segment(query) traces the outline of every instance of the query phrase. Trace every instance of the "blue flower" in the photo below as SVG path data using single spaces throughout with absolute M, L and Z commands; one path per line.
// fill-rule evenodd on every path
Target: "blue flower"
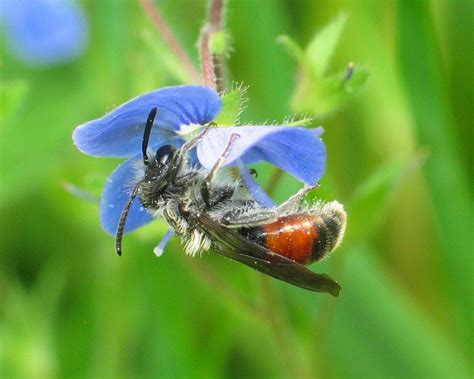
M 88 25 L 84 14 L 80 8 L 69 0 L 0 0 L 0 24 L 2 24 L 7 47 L 16 57 L 25 63 L 34 66 L 44 66 L 57 64 L 69 61 L 77 57 L 83 52 L 88 41 Z
M 129 101 L 102 117 L 79 126 L 75 130 L 73 136 L 74 143 L 83 152 L 93 156 L 124 157 L 129 158 L 117 168 L 108 179 L 101 200 L 101 224 L 108 233 L 115 234 L 122 211 L 136 182 L 142 178 L 144 168 L 142 163 L 141 142 L 148 113 L 154 106 L 158 109 L 148 146 L 154 151 L 164 144 L 170 144 L 178 147 L 182 145 L 190 133 L 195 132 L 214 120 L 221 110 L 222 102 L 217 92 L 206 87 L 198 86 L 177 86 L 163 88 L 143 95 Z M 211 168 L 221 155 L 233 133 L 237 133 L 241 137 L 236 139 L 224 166 L 239 166 L 250 191 L 257 197 L 265 201 L 265 195 L 260 192 L 245 168 L 245 164 L 266 161 L 288 172 L 306 184 L 315 184 L 324 172 L 326 160 L 325 146 L 320 138 L 322 128 L 310 129 L 293 126 L 237 126 L 221 128 L 217 127 L 209 130 L 204 139 L 196 148 L 194 159 L 207 169 Z M 136 199 L 131 207 L 126 226 L 126 233 L 141 226 L 153 219 Z M 163 242 L 158 250 L 162 250 Z

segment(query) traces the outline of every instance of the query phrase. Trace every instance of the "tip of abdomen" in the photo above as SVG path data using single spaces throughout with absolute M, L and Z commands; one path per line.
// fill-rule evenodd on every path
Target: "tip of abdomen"
M 336 201 L 324 204 L 316 204 L 312 211 L 312 212 L 318 219 L 317 227 L 319 236 L 317 241 L 314 246 L 313 253 L 313 260 L 320 260 L 328 255 L 339 246 L 342 241 L 345 232 L 347 216 L 342 204 Z

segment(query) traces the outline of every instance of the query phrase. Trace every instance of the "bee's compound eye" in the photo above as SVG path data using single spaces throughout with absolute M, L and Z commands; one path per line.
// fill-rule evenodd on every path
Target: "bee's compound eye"
M 157 150 L 156 154 L 156 158 L 157 162 L 162 164 L 165 165 L 169 163 L 176 149 L 174 146 L 170 145 L 163 145 Z

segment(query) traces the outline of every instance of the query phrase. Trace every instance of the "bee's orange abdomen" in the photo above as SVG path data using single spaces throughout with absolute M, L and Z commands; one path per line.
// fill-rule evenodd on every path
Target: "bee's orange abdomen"
M 327 209 L 326 212 L 317 215 L 310 213 L 304 213 L 292 214 L 280 217 L 275 221 L 247 228 L 242 228 L 238 231 L 246 238 L 278 254 L 286 257 L 301 264 L 308 264 L 322 259 L 334 249 L 339 244 L 345 228 L 345 213 L 335 205 L 333 209 Z
M 265 247 L 274 252 L 297 262 L 304 264 L 308 264 L 314 260 L 313 255 L 315 244 L 317 242 L 319 235 L 316 217 L 309 214 L 295 214 L 279 218 L 277 221 L 267 224 L 261 226 L 261 231 L 264 237 L 264 241 Z

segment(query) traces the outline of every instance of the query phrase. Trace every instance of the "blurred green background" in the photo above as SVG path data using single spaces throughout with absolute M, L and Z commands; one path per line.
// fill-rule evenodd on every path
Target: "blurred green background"
M 91 0 L 82 2 L 91 23 L 91 42 L 86 54 L 73 63 L 46 69 L 32 69 L 19 64 L 1 46 L 0 77 L 3 107 L 0 129 L 0 372 L 1 378 L 111 378 L 146 377 L 181 378 L 248 377 L 303 378 L 378 377 L 460 378 L 473 376 L 472 139 L 473 2 L 466 1 L 230 0 L 227 13 L 228 29 L 232 36 L 232 53 L 228 62 L 229 80 L 248 85 L 249 103 L 242 122 L 280 121 L 296 110 L 291 100 L 296 86 L 298 67 L 283 45 L 276 43 L 277 36 L 288 35 L 300 46 L 306 46 L 316 32 L 344 12 L 349 17 L 327 72 L 342 72 L 351 60 L 371 73 L 363 90 L 347 105 L 312 123 L 324 126 L 328 157 L 328 171 L 314 196 L 328 200 L 337 199 L 345 205 L 349 213 L 347 239 L 332 257 L 311 269 L 331 274 L 344 288 L 339 298 L 311 293 L 265 277 L 245 267 L 210 253 L 195 259 L 185 256 L 175 238 L 162 257 L 156 258 L 151 251 L 166 230 L 161 220 L 125 237 L 124 257 L 115 256 L 113 238 L 100 229 L 97 205 L 72 195 L 63 186 L 68 182 L 99 196 L 106 177 L 120 161 L 87 157 L 74 148 L 71 137 L 73 127 L 97 117 L 134 96 L 159 87 L 182 83 L 166 60 L 169 54 L 146 14 L 136 1 Z M 197 65 L 196 41 L 206 13 L 206 1 L 155 1 Z M 300 184 L 285 175 L 273 194 L 280 202 L 296 191 Z M 272 174 L 272 167 L 258 165 L 262 185 Z

